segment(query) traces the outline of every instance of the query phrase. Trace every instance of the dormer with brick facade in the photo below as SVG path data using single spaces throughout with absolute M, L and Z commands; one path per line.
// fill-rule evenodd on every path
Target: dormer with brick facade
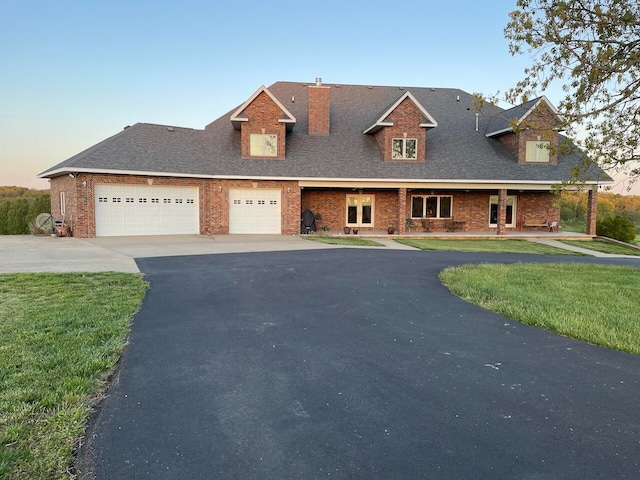
M 255 93 L 232 114 L 231 119 L 234 128 L 241 131 L 241 152 L 242 158 L 264 158 L 284 159 L 286 155 L 286 133 L 291 130 L 296 122 L 295 118 L 265 86 L 261 86 Z
M 506 146 L 516 159 L 518 164 L 549 164 L 556 165 L 558 157 L 558 132 L 562 124 L 562 120 L 558 112 L 552 104 L 543 96 L 519 106 L 505 111 L 500 114 L 500 119 L 492 124 L 486 137 L 494 138 Z
M 426 158 L 426 130 L 437 126 L 437 122 L 408 90 L 389 108 L 377 119 L 375 123 L 362 133 L 367 134 L 372 134 L 375 138 L 385 161 L 401 161 L 424 162 Z

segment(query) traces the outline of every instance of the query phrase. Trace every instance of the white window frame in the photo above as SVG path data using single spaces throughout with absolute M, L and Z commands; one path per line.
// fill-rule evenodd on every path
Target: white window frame
M 278 156 L 278 134 L 255 134 L 251 133 L 249 140 L 249 152 L 251 157 L 265 157 L 272 158 Z M 274 146 L 274 152 L 272 153 L 267 152 L 267 137 L 272 137 Z
M 505 226 L 507 228 L 515 228 L 517 221 L 517 196 L 510 195 L 506 196 L 506 202 L 512 200 L 512 223 L 506 223 Z M 498 217 L 499 215 L 499 196 L 495 195 L 495 196 L 491 195 L 489 203 L 489 227 L 497 228 L 498 224 L 496 223 L 491 223 L 491 205 L 498 205 Z
M 411 211 L 411 218 L 421 218 L 444 219 L 449 219 L 453 218 L 453 195 L 411 195 L 411 203 L 410 207 Z M 413 199 L 420 196 L 423 200 L 422 211 L 422 217 L 413 217 Z M 450 217 L 440 217 L 441 198 L 450 198 Z M 434 216 L 426 216 L 427 198 L 437 198 L 436 215 Z
M 64 217 L 66 214 L 66 201 L 65 192 L 61 191 L 59 195 L 60 205 L 60 214 Z
M 418 138 L 392 138 L 391 155 L 392 160 L 413 160 L 417 159 L 418 153 Z M 407 142 L 409 139 L 415 143 L 414 150 L 414 157 L 407 157 Z M 394 156 L 395 149 L 394 148 L 394 142 L 401 141 L 402 143 L 402 157 Z
M 527 141 L 526 144 L 525 161 L 529 163 L 549 163 L 550 159 L 550 141 Z
M 351 194 L 347 194 L 345 200 L 345 225 L 352 227 L 374 227 L 375 219 L 375 194 L 363 194 L 353 193 Z M 362 212 L 363 204 L 363 200 L 369 196 L 371 199 L 371 223 L 363 223 L 362 220 L 363 216 Z M 357 220 L 355 223 L 349 223 L 349 197 L 353 197 L 356 198 Z

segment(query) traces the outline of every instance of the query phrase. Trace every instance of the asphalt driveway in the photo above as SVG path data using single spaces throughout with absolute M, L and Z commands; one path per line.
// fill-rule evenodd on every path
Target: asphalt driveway
M 604 263 L 600 259 L 518 255 L 336 249 L 328 250 L 150 258 L 136 260 L 151 286 L 141 310 L 135 317 L 129 345 L 109 393 L 78 455 L 83 478 L 114 479 L 547 479 L 640 478 L 640 358 L 588 345 L 513 322 L 451 296 L 436 276 L 447 265 L 486 261 L 574 261 Z

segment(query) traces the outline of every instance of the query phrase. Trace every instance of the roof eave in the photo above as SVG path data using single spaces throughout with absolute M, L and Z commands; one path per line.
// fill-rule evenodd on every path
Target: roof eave
M 511 127 L 507 127 L 507 128 L 499 130 L 485 134 L 485 137 L 489 138 L 492 137 L 501 135 L 507 133 L 513 132 L 513 128 Z
M 178 172 L 166 172 L 131 170 L 62 167 L 55 170 L 47 171 L 37 174 L 38 178 L 51 178 L 72 173 L 115 174 L 145 176 L 224 179 L 273 180 L 289 180 L 305 182 L 318 181 L 337 182 L 390 183 L 420 183 L 424 184 L 439 183 L 455 185 L 457 183 L 474 183 L 480 185 L 494 184 L 498 183 L 508 185 L 518 184 L 539 185 L 561 185 L 564 180 L 522 180 L 486 179 L 458 179 L 452 178 L 444 179 L 386 178 L 365 178 L 327 177 L 283 176 L 222 175 L 201 174 Z M 611 185 L 616 183 L 612 180 L 590 180 L 583 183 L 587 185 Z

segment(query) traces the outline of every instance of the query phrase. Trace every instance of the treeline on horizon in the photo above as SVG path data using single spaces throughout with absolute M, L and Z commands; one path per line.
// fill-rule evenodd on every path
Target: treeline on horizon
M 16 235 L 32 233 L 36 233 L 35 220 L 40 213 L 50 213 L 50 195 L 49 190 L 40 190 L 14 186 L 0 186 L 0 235 Z
M 636 230 L 640 230 L 640 195 L 624 195 L 607 192 L 598 192 L 597 217 L 598 221 L 603 220 L 617 216 L 625 217 L 636 225 Z M 586 221 L 587 205 L 587 194 L 580 192 L 573 192 L 567 191 L 562 193 L 560 200 L 561 216 L 561 220 L 569 223 Z

